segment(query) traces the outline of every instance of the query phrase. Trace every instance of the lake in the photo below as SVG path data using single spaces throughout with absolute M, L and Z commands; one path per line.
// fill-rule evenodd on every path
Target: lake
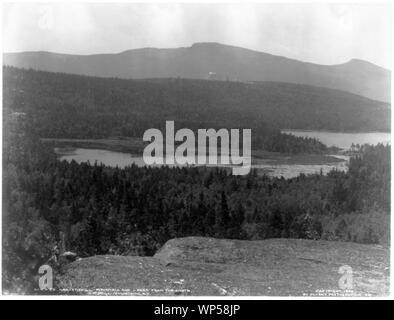
M 301 161 L 294 163 L 284 163 L 280 161 L 274 161 L 270 159 L 264 159 L 253 160 L 252 168 L 258 169 L 259 174 L 266 174 L 270 176 L 289 178 L 295 177 L 302 173 L 305 174 L 310 174 L 322 172 L 325 174 L 334 169 L 346 172 L 347 168 L 348 157 L 343 155 L 332 155 L 343 160 L 339 162 L 307 163 Z M 68 149 L 55 148 L 55 151 L 58 155 L 60 160 L 70 161 L 74 160 L 79 163 L 86 162 L 103 164 L 107 166 L 123 168 L 134 164 L 138 166 L 146 166 L 141 155 L 135 155 L 128 153 L 111 151 L 99 149 L 76 148 Z M 283 133 L 292 134 L 296 136 L 316 138 L 328 146 L 335 146 L 344 149 L 348 149 L 353 144 L 365 144 L 390 143 L 390 133 L 379 132 L 361 133 L 345 133 L 318 131 L 288 130 L 282 130 Z
M 145 163 L 140 155 L 133 155 L 129 153 L 118 152 L 98 149 L 75 148 L 55 148 L 55 152 L 59 155 L 59 160 L 73 161 L 74 160 L 78 163 L 89 162 L 93 165 L 96 161 L 99 165 L 101 163 L 107 166 L 123 168 L 134 164 L 138 166 L 145 166 Z M 319 173 L 321 171 L 326 174 L 333 169 L 343 171 L 347 171 L 347 164 L 348 156 L 336 156 L 344 161 L 318 164 L 283 164 L 277 161 L 260 159 L 253 164 L 251 167 L 257 169 L 260 174 L 267 174 L 268 176 L 290 178 L 295 177 L 302 173 L 307 174 Z
M 79 163 L 86 162 L 103 164 L 107 166 L 123 168 L 134 164 L 138 166 L 146 166 L 141 155 L 135 155 L 128 153 L 97 149 L 77 148 L 73 149 L 55 148 L 55 152 L 59 155 L 59 160 L 73 161 L 74 160 Z M 341 155 L 332 155 L 343 160 L 339 162 L 323 163 L 313 164 L 293 163 L 289 164 L 267 159 L 260 159 L 257 161 L 253 161 L 252 168 L 258 169 L 258 173 L 276 177 L 290 178 L 295 177 L 302 173 L 305 174 L 310 174 L 322 172 L 326 174 L 333 169 L 343 171 L 347 170 L 348 157 Z M 361 133 L 345 133 L 318 131 L 290 130 L 282 130 L 283 133 L 292 134 L 296 136 L 315 138 L 328 146 L 335 146 L 342 149 L 349 149 L 352 144 L 364 144 L 366 143 L 375 145 L 379 143 L 391 143 L 390 133 L 379 132 Z
M 385 144 L 391 142 L 391 134 L 384 132 L 355 133 L 344 133 L 336 132 L 316 131 L 294 130 L 282 130 L 282 134 L 283 133 L 291 134 L 300 137 L 304 137 L 315 138 L 319 140 L 328 146 L 335 146 L 342 149 L 348 149 L 351 147 L 352 143 L 357 144 L 370 144 L 375 145 L 379 143 L 383 143 Z

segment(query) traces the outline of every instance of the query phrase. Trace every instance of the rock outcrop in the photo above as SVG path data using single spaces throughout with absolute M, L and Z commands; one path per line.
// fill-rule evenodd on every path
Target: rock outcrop
M 57 277 L 57 284 L 61 292 L 75 294 L 140 295 L 265 295 L 284 296 L 288 295 L 309 296 L 374 296 L 389 295 L 389 249 L 378 245 L 366 245 L 347 242 L 321 241 L 290 239 L 273 239 L 253 241 L 217 239 L 197 237 L 171 239 L 152 257 L 124 256 L 96 256 L 80 259 L 68 265 L 63 274 Z

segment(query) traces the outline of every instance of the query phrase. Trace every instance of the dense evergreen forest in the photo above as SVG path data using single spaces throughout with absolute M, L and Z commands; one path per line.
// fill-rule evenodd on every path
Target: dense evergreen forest
M 174 120 L 176 129 L 187 128 L 194 130 L 201 128 L 252 128 L 252 148 L 273 151 L 295 153 L 323 153 L 327 151 L 326 146 L 315 139 L 297 137 L 279 133 L 282 128 L 344 131 L 390 131 L 390 108 L 388 104 L 372 100 L 337 90 L 301 85 L 271 82 L 253 83 L 175 79 L 127 80 L 89 77 L 3 67 L 3 79 L 4 114 L 15 112 L 24 112 L 32 126 L 37 127 L 37 134 L 43 138 L 102 138 L 122 136 L 135 137 L 142 137 L 144 131 L 150 128 L 164 129 L 166 120 Z
M 359 156 L 351 159 L 348 173 L 332 171 L 326 176 L 318 174 L 288 179 L 259 176 L 255 170 L 246 176 L 234 176 L 225 170 L 216 168 L 153 168 L 132 166 L 122 169 L 105 167 L 101 165 L 58 162 L 52 149 L 40 142 L 39 138 L 45 128 L 20 121 L 21 115 L 4 123 L 3 180 L 3 290 L 29 292 L 36 286 L 37 269 L 59 251 L 69 250 L 77 253 L 81 257 L 99 254 L 151 255 L 170 238 L 194 235 L 242 239 L 261 239 L 279 237 L 338 240 L 372 243 L 388 244 L 390 220 L 390 147 L 381 145 L 375 146 L 363 146 Z M 67 76 L 72 81 L 90 82 L 89 78 Z M 46 73 L 27 72 L 27 75 L 49 77 L 53 76 Z M 17 70 L 10 70 L 16 74 L 24 73 Z M 96 80 L 103 83 L 107 80 Z

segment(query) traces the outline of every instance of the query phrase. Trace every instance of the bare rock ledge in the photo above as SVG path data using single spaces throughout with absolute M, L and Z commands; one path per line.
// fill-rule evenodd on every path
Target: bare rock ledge
M 80 259 L 66 266 L 64 273 L 57 278 L 57 283 L 60 290 L 66 293 L 104 295 L 237 295 L 257 296 L 266 295 L 285 296 L 289 295 L 306 296 L 383 296 L 389 294 L 389 248 L 377 245 L 366 245 L 348 242 L 322 241 L 291 239 L 273 239 L 253 241 L 218 239 L 199 237 L 188 237 L 169 240 L 153 257 L 125 256 L 96 256 Z M 344 290 L 340 288 L 339 281 L 343 275 L 338 270 L 343 266 L 350 266 L 352 271 L 352 290 Z

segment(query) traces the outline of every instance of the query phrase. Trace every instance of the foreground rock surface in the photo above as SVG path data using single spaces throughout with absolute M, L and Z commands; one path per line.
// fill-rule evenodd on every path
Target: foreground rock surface
M 78 260 L 68 265 L 64 274 L 57 278 L 60 290 L 72 294 L 139 295 L 271 295 L 284 296 L 288 295 L 307 296 L 380 296 L 389 294 L 389 249 L 378 245 L 367 245 L 345 242 L 322 241 L 291 239 L 273 239 L 254 241 L 232 240 L 196 237 L 170 239 L 153 257 L 123 256 L 95 256 Z M 345 275 L 352 276 L 352 289 L 340 289 L 339 280 Z M 345 274 L 339 272 L 341 267 Z M 351 267 L 352 275 L 348 274 Z

